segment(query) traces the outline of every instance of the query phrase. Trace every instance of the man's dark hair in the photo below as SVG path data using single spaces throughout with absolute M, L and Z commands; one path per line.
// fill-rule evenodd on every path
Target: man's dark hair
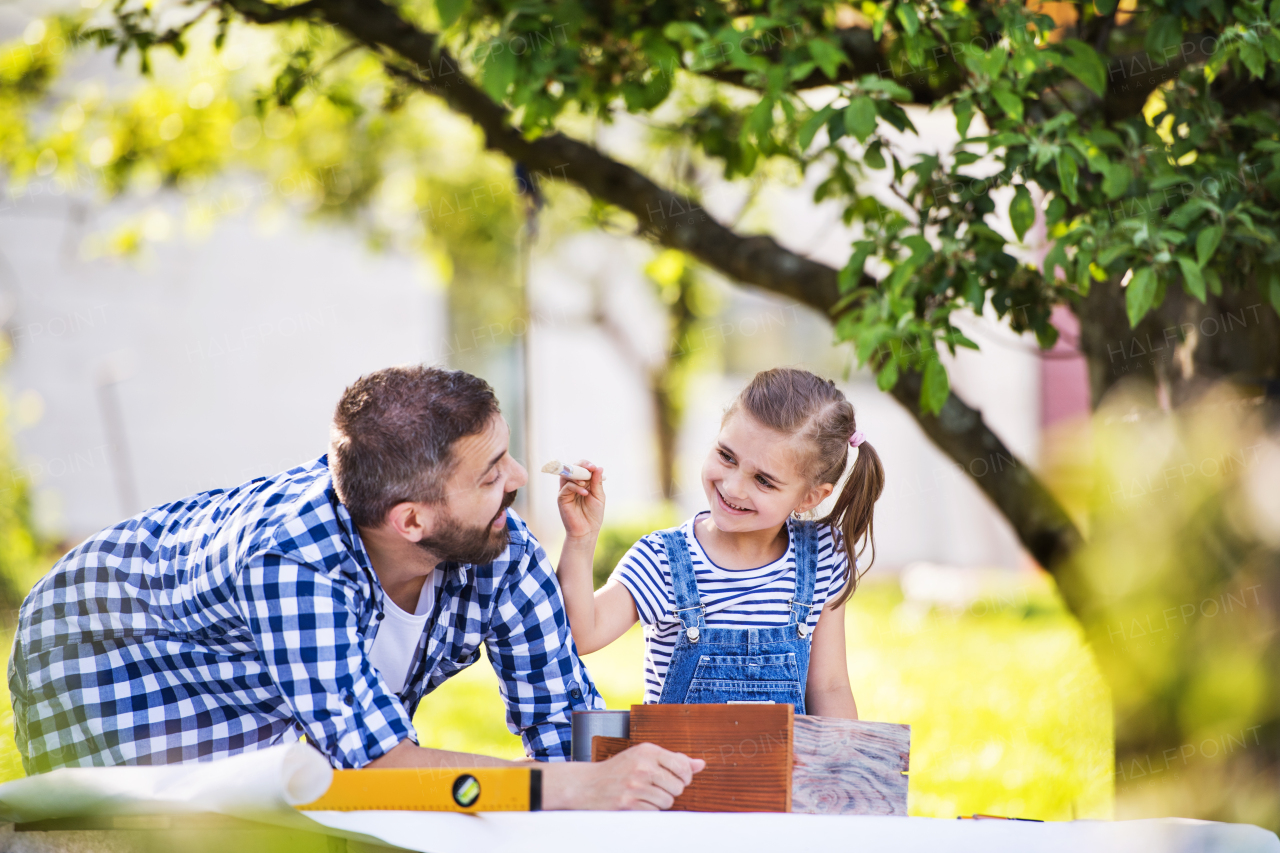
M 331 431 L 328 460 L 336 492 L 358 526 L 374 527 L 381 524 L 392 507 L 406 500 L 437 504 L 445 499 L 445 486 L 455 464 L 451 448 L 458 439 L 482 432 L 500 407 L 490 384 L 466 372 L 417 365 L 390 367 L 361 377 L 345 390 L 335 410 Z

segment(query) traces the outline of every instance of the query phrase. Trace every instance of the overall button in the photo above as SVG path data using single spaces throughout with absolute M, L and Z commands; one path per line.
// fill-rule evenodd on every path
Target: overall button
M 697 642 L 701 632 L 697 626 L 692 626 L 686 629 L 686 636 L 690 642 Z
M 798 624 L 797 630 L 800 637 L 802 638 L 806 637 L 809 633 L 809 627 L 806 622 Z

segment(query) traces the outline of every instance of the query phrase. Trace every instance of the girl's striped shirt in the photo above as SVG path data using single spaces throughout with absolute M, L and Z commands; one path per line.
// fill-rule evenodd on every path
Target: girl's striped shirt
M 706 606 L 704 621 L 711 628 L 784 627 L 790 619 L 790 601 L 794 594 L 795 571 L 795 519 L 788 518 L 788 548 L 780 559 L 761 567 L 739 570 L 722 568 L 709 559 L 693 531 L 694 525 L 705 511 L 681 524 L 702 603 Z M 645 646 L 645 704 L 657 703 L 675 645 L 680 622 L 675 613 L 674 593 L 664 542 L 658 530 L 643 537 L 631 547 L 612 574 L 610 581 L 617 581 L 630 592 L 644 628 Z M 825 603 L 843 589 L 846 558 L 843 548 L 834 549 L 831 528 L 820 524 L 813 607 L 808 622 L 811 630 L 816 626 Z

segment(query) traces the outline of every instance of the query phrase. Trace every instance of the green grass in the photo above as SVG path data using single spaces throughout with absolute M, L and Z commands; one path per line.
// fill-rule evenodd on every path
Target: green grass
M 1065 611 L 1048 581 L 1037 577 L 1021 576 L 957 612 L 947 609 L 916 610 L 904 603 L 896 584 L 866 585 L 850 600 L 847 625 L 850 674 L 862 719 L 907 723 L 913 726 L 909 810 L 914 815 L 951 818 L 961 814 L 985 813 L 1053 820 L 1112 817 L 1113 732 L 1109 694 L 1076 623 Z M 487 665 L 475 665 L 424 699 L 414 720 L 423 745 L 515 758 L 523 755 L 519 739 L 506 731 L 495 675 Z M 637 627 L 610 647 L 583 658 L 610 708 L 625 708 L 642 698 L 642 640 Z
M 958 611 L 905 603 L 896 584 L 866 584 L 848 606 L 849 667 L 861 718 L 912 725 L 909 813 L 944 818 L 977 812 L 1053 820 L 1112 817 L 1113 739 L 1109 694 L 1076 623 L 1063 609 L 1050 583 L 1041 577 L 1022 576 Z M 523 755 L 520 740 L 507 731 L 496 679 L 490 667 L 481 661 L 424 699 L 414 720 L 422 745 L 513 758 Z M 642 698 L 642 638 L 635 628 L 613 645 L 584 659 L 609 707 L 625 708 Z M 6 686 L 0 686 L 0 780 L 22 776 L 12 737 L 12 717 Z M 8 651 L 11 631 L 1 636 Z

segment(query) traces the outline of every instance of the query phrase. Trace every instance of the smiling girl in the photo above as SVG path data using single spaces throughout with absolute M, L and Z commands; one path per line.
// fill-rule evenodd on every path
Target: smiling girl
M 593 594 L 591 564 L 604 510 L 603 468 L 583 462 L 593 475 L 587 484 L 562 478 L 558 505 L 567 536 L 557 572 L 575 642 L 584 655 L 612 643 L 638 620 L 644 622 L 646 703 L 774 702 L 792 704 L 798 713 L 858 719 L 845 661 L 844 606 L 861 576 L 856 558 L 870 542 L 874 559 L 873 509 L 883 489 L 884 473 L 877 453 L 856 429 L 854 408 L 833 383 L 801 370 L 780 368 L 759 373 L 726 411 L 718 437 L 702 468 L 701 480 L 710 508 L 677 527 L 645 535 L 628 551 L 605 586 Z M 830 512 L 816 521 L 799 519 L 830 496 L 852 458 L 852 468 Z

